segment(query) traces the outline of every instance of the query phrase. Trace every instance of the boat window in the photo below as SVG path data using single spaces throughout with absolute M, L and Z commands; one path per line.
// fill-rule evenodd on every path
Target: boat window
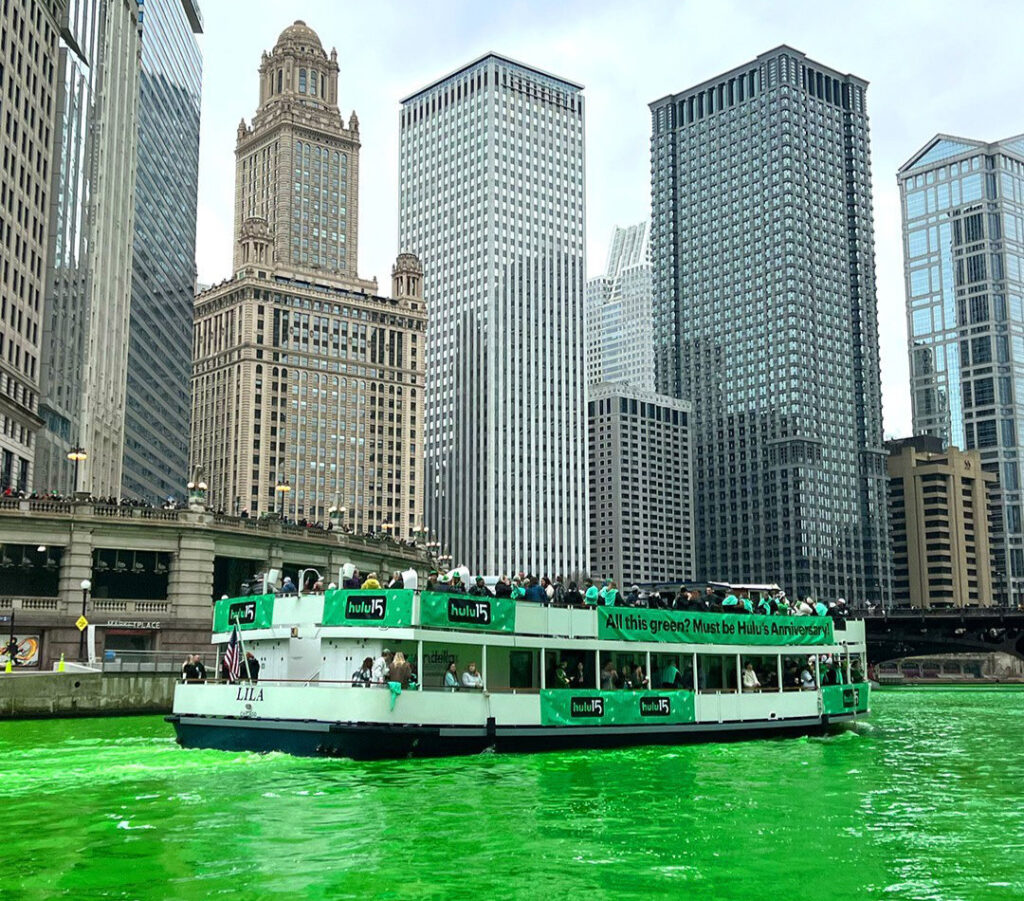
M 545 653 L 545 684 L 548 689 L 565 688 L 595 688 L 596 684 L 593 668 L 595 652 L 576 649 L 547 649 Z M 580 673 L 582 663 L 582 677 Z
M 698 654 L 698 686 L 700 691 L 715 692 L 735 692 L 737 688 L 736 655 L 725 655 Z
M 741 687 L 744 692 L 775 691 L 778 687 L 778 655 L 744 655 L 741 660 Z
M 646 671 L 646 652 L 616 652 L 602 651 L 600 655 L 600 689 L 605 690 L 644 690 L 650 686 L 649 675 Z
M 678 688 L 682 689 L 693 690 L 693 669 L 692 654 L 679 654 L 653 653 L 651 657 L 651 687 L 657 689 Z

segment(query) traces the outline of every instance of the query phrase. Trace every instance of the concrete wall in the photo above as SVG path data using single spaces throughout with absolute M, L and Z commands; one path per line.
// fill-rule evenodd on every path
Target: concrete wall
M 174 688 L 178 680 L 175 674 L 103 674 L 96 672 L 49 673 L 0 675 L 0 719 L 136 714 L 143 713 L 170 713 L 172 705 Z

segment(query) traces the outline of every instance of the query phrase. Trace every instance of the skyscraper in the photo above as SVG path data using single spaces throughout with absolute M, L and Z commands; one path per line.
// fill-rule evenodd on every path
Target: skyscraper
M 1024 134 L 993 143 L 936 134 L 898 172 L 902 205 L 913 424 L 914 434 L 929 434 L 963 450 L 979 450 L 983 469 L 998 475 L 991 506 L 994 583 L 1004 602 L 1017 603 L 1024 588 L 1024 523 L 1022 517 L 1021 469 L 1024 462 Z
M 360 532 L 384 532 L 408 540 L 422 528 L 422 421 L 425 314 L 421 264 L 412 254 L 400 254 L 392 271 L 392 297 L 378 296 L 377 281 L 357 277 L 358 121 L 353 112 L 346 127 L 339 112 L 337 51 L 326 54 L 316 32 L 299 20 L 284 30 L 260 66 L 260 103 L 251 125 L 239 124 L 236 144 L 235 276 L 196 297 L 190 465 L 203 468 L 211 505 L 233 513 L 278 514 L 325 524 L 329 519 Z
M 615 227 L 604 274 L 588 279 L 586 299 L 587 341 L 587 375 L 589 384 L 605 381 L 628 384 L 645 391 L 654 391 L 654 369 L 652 311 L 652 289 L 648 223 L 644 222 L 627 228 Z
M 87 458 L 81 461 L 78 488 L 100 495 L 120 495 L 121 486 L 132 257 L 140 36 L 137 0 L 73 0 L 68 6 L 58 72 L 61 87 L 57 102 L 56 140 L 59 145 L 59 163 L 53 167 L 50 191 L 52 210 L 42 354 L 40 414 L 47 425 L 36 446 L 36 486 L 48 490 L 71 491 L 73 468 L 66 455 L 74 447 L 84 448 Z
M 49 187 L 55 152 L 54 119 L 58 83 L 56 69 L 65 2 L 36 0 L 26 3 L 4 3 L 0 11 L 0 71 L 4 71 L 0 115 L 4 130 L 0 176 L 0 399 L 0 489 L 26 490 L 31 487 L 33 458 L 42 421 L 39 414 L 40 367 L 46 267 L 46 249 L 50 218 Z
M 626 384 L 605 382 L 589 386 L 588 399 L 590 490 L 590 554 L 594 577 L 612 577 L 622 586 L 646 582 L 691 580 L 694 560 L 689 412 L 689 404 Z
M 491 52 L 405 98 L 400 113 L 400 244 L 420 256 L 424 267 L 424 294 L 428 309 L 426 449 L 427 523 L 454 560 L 480 572 L 526 569 L 538 574 L 581 573 L 587 570 L 587 481 L 584 343 L 584 103 L 581 86 Z
M 716 78 L 652 103 L 652 244 L 657 382 L 659 390 L 692 402 L 699 577 L 777 582 L 796 594 L 889 599 L 892 567 L 889 562 L 876 308 L 866 82 L 809 60 L 805 55 L 784 45 Z
M 147 0 L 142 8 L 142 43 L 138 111 L 138 143 L 130 317 L 122 483 L 124 494 L 153 500 L 183 495 L 187 480 L 192 317 L 195 280 L 195 245 L 202 60 L 196 37 L 203 29 L 196 0 Z

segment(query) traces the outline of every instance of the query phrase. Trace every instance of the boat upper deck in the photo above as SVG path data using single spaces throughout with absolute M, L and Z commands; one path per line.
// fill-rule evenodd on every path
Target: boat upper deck
M 384 634 L 397 638 L 426 639 L 432 634 L 443 634 L 446 641 L 500 645 L 557 639 L 591 644 L 626 643 L 653 647 L 726 646 L 737 648 L 813 648 L 864 647 L 864 623 L 855 621 L 835 622 L 829 617 L 715 613 L 631 607 L 558 607 L 504 598 L 395 589 L 334 589 L 321 594 L 285 595 L 268 594 L 219 600 L 214 607 L 213 642 L 226 642 L 236 624 L 247 641 L 316 636 L 323 638 L 365 637 Z

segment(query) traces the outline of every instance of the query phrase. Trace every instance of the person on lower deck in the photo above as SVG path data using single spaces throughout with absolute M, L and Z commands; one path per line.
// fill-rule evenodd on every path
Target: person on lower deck
M 252 652 L 247 651 L 241 663 L 240 670 L 240 677 L 244 680 L 257 683 L 260 670 L 260 664 Z
M 400 651 L 395 653 L 388 675 L 388 681 L 400 683 L 403 689 L 408 687 L 412 671 L 410 664 L 407 662 L 403 652 Z
M 583 661 L 581 660 L 577 662 L 576 669 L 570 680 L 572 688 L 587 688 L 588 684 L 585 675 L 585 669 Z
M 365 657 L 360 668 L 353 672 L 352 677 L 353 686 L 358 687 L 369 687 L 373 679 L 373 660 L 370 656 Z
M 470 662 L 468 666 L 467 671 L 462 674 L 462 686 L 468 689 L 478 690 L 484 687 L 482 676 L 477 670 L 475 662 Z
M 600 682 L 601 686 L 601 690 L 612 690 L 616 688 L 616 684 L 618 680 L 618 674 L 613 663 L 610 659 L 602 669 Z
M 642 666 L 638 662 L 634 669 L 631 681 L 635 690 L 647 690 L 650 686 L 650 680 L 646 675 Z
M 458 690 L 460 686 L 456 663 L 453 659 L 449 664 L 445 672 L 443 679 L 443 688 L 450 690 Z
M 683 682 L 682 675 L 674 658 L 666 663 L 661 672 L 661 686 L 664 688 L 672 688 L 683 687 Z
M 799 678 L 800 688 L 803 690 L 816 690 L 817 686 L 813 674 L 813 664 L 810 662 L 800 670 Z
M 743 670 L 742 679 L 743 691 L 753 691 L 760 688 L 761 684 L 751 662 L 747 662 Z

